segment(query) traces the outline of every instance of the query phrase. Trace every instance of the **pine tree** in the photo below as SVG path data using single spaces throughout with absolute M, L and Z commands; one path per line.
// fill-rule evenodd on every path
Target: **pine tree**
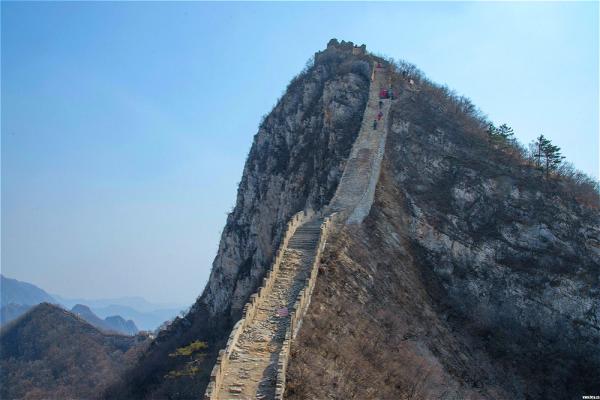
M 487 131 L 490 144 L 497 144 L 504 148 L 513 143 L 514 139 L 514 130 L 506 124 L 503 124 L 498 127 L 494 126 L 494 123 L 489 123 Z
M 496 130 L 496 134 L 506 142 L 512 142 L 514 139 L 514 130 L 506 124 L 505 124 L 500 125 Z
M 496 132 L 496 128 L 493 123 L 490 122 L 488 125 L 487 131 L 488 137 L 488 142 L 490 146 L 490 150 L 493 145 Z
M 537 137 L 535 143 L 534 141 L 535 151 L 533 155 L 533 156 L 536 161 L 536 167 L 538 168 L 542 168 L 542 163 L 544 156 L 544 150 L 545 148 L 550 142 L 547 138 L 546 139 L 542 133 L 539 137 Z
M 490 137 L 492 137 L 496 135 L 497 129 L 494 124 L 490 122 L 489 124 L 488 122 L 488 127 L 487 132 Z
M 560 147 L 553 145 L 550 140 L 542 135 L 540 135 L 534 143 L 534 152 L 533 156 L 536 162 L 536 166 L 546 173 L 546 177 L 549 177 L 550 171 L 554 171 L 558 168 L 565 157 L 562 156 Z
M 560 147 L 553 145 L 550 142 L 544 149 L 544 153 L 546 168 L 546 177 L 550 176 L 549 175 L 550 171 L 554 171 L 558 168 L 562 161 L 565 157 L 561 155 L 561 151 Z

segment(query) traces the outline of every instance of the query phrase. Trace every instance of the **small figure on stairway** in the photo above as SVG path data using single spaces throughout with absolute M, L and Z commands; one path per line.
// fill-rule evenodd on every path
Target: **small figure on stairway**
M 287 317 L 289 314 L 288 308 L 287 307 L 283 307 L 283 308 L 278 309 L 276 314 L 278 318 L 279 317 Z
M 373 129 L 376 130 L 377 128 L 377 120 L 374 120 L 373 123 Z
M 381 110 L 377 115 L 377 119 L 378 121 L 381 120 L 382 116 L 383 118 L 383 113 Z
M 382 109 L 383 103 L 382 99 L 381 101 L 380 99 L 378 105 L 379 103 L 379 109 Z

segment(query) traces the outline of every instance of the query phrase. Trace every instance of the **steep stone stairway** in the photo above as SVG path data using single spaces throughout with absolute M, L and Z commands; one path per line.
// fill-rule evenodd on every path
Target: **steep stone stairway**
M 384 68 L 375 68 L 375 72 L 371 83 L 368 103 L 362 121 L 361 129 L 357 138 L 354 143 L 335 194 L 328 207 L 328 212 L 340 212 L 348 218 L 348 222 L 361 222 L 368 213 L 373 200 L 374 191 L 378 178 L 385 145 L 389 112 L 391 101 L 387 99 L 379 99 L 380 89 L 389 87 L 388 76 Z M 378 121 L 376 130 L 373 126 L 373 122 L 381 111 L 383 117 Z
M 290 344 L 301 322 L 302 316 L 308 306 L 318 270 L 315 260 L 324 246 L 332 213 L 344 217 L 338 221 L 360 222 L 368 213 L 372 203 L 375 186 L 377 182 L 387 131 L 387 121 L 390 104 L 388 99 L 380 101 L 378 92 L 389 84 L 386 71 L 375 67 L 368 102 L 364 114 L 361 129 L 352 149 L 336 192 L 330 204 L 321 213 L 299 220 L 296 215 L 287 226 L 295 229 L 288 239 L 287 232 L 278 254 L 278 258 L 260 290 L 251 299 L 245 310 L 244 316 L 233 329 L 226 347 L 221 353 L 211 375 L 211 381 L 204 397 L 205 400 L 256 399 L 282 399 L 285 383 L 285 373 Z M 373 129 L 373 122 L 381 111 L 384 115 L 378 120 L 377 129 Z
M 304 288 L 309 277 L 319 239 L 321 225 L 324 217 L 314 217 L 297 228 L 284 252 L 280 269 L 275 279 L 272 292 L 261 303 L 252 323 L 241 334 L 230 358 L 226 372 L 218 392 L 218 399 L 274 399 L 277 380 L 277 364 L 279 353 L 284 342 L 287 329 L 290 323 L 289 312 L 294 304 L 300 291 Z

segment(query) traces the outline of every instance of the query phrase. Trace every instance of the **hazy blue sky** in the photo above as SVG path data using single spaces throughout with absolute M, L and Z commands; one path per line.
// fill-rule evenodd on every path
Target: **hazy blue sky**
M 51 292 L 67 296 L 98 297 L 140 295 L 154 301 L 190 303 L 204 288 L 227 212 L 232 208 L 243 165 L 261 116 L 268 112 L 291 78 L 301 70 L 308 58 L 332 37 L 367 44 L 369 50 L 415 63 L 431 78 L 471 98 L 494 121 L 512 124 L 523 143 L 542 133 L 551 138 L 578 167 L 598 177 L 598 3 L 218 3 L 2 3 L 2 122 L 2 271 L 8 276 L 34 283 Z

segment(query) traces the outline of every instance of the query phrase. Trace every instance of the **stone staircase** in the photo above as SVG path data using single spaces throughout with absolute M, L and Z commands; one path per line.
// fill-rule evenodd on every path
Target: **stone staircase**
M 375 69 L 370 90 L 368 103 L 362 121 L 362 125 L 345 166 L 343 174 L 335 194 L 328 207 L 329 212 L 340 212 L 351 223 L 360 223 L 368 213 L 373 200 L 374 191 L 378 178 L 386 140 L 389 111 L 391 103 L 388 99 L 383 100 L 380 108 L 379 103 L 379 89 L 389 87 L 388 75 L 384 69 Z M 373 121 L 376 120 L 379 112 L 383 112 L 383 117 L 378 121 L 377 129 L 373 129 Z
M 291 343 L 301 324 L 302 318 L 308 307 L 318 272 L 318 262 L 334 219 L 339 222 L 354 223 L 361 222 L 370 210 L 379 173 L 387 131 L 387 118 L 390 100 L 384 100 L 381 108 L 379 104 L 379 89 L 387 86 L 387 75 L 383 69 L 376 69 L 372 79 L 368 102 L 359 134 L 354 144 L 336 192 L 330 204 L 319 213 L 305 212 L 298 213 L 291 219 L 272 267 L 261 287 L 245 306 L 243 318 L 234 326 L 225 349 L 221 351 L 211 375 L 211 380 L 204 396 L 204 400 L 257 399 L 282 399 L 285 388 L 285 376 Z M 384 114 L 375 130 L 372 124 L 380 110 Z
M 218 394 L 218 399 L 274 399 L 276 390 L 278 358 L 290 324 L 290 313 L 300 292 L 306 285 L 313 264 L 321 230 L 322 217 L 313 217 L 296 230 L 283 254 L 281 267 L 275 279 L 272 291 L 262 301 L 252 323 L 241 334 L 230 358 L 229 365 Z

